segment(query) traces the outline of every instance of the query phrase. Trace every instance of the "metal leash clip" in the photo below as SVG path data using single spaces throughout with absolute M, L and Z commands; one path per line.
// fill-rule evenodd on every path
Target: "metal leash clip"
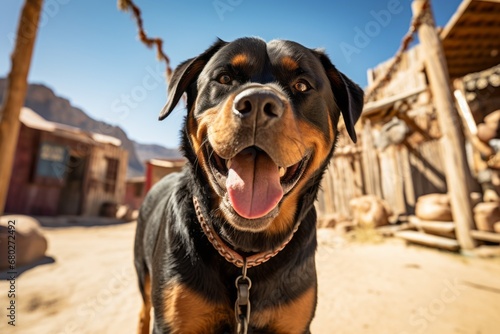
M 238 276 L 235 281 L 235 285 L 237 289 L 237 298 L 235 304 L 235 315 L 237 326 L 237 334 L 247 334 L 250 316 L 251 309 L 249 295 L 249 291 L 251 287 L 252 283 L 249 277 L 247 277 L 247 262 L 245 257 L 242 269 L 242 275 Z

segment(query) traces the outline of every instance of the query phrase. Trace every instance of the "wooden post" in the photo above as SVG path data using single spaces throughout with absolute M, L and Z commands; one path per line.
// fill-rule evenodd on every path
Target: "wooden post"
M 43 0 L 26 0 L 20 16 L 15 46 L 11 58 L 11 70 L 8 76 L 6 89 L 0 110 L 0 215 L 4 213 L 5 204 L 12 172 L 13 161 L 20 128 L 19 115 L 24 103 L 27 87 L 27 77 L 30 66 Z
M 440 142 L 442 146 L 442 152 L 448 192 L 450 196 L 453 216 L 456 226 L 456 233 L 459 244 L 463 250 L 469 250 L 475 248 L 475 241 L 472 237 L 470 232 L 474 225 L 470 196 L 467 179 L 468 167 L 466 163 L 466 158 L 463 135 L 461 131 L 461 124 L 455 108 L 451 91 L 447 66 L 440 38 L 437 34 L 431 9 L 430 4 L 418 30 L 418 34 L 421 45 L 421 50 L 426 53 L 424 62 L 437 115 L 439 125 L 442 135 Z M 413 0 L 412 7 L 414 17 L 418 16 L 424 9 L 425 0 Z

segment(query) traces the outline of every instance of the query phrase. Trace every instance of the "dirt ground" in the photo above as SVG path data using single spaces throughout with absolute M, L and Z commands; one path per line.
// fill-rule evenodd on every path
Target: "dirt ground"
M 450 333 L 493 334 L 500 333 L 500 260 L 486 260 L 466 257 L 417 246 L 407 246 L 399 240 L 388 239 L 380 243 L 347 242 L 329 230 L 319 230 L 318 235 L 320 245 L 316 256 L 319 279 L 319 302 L 312 328 L 312 333 L 381 333 L 386 334 L 435 333 L 443 334 Z M 51 333 L 135 333 L 140 303 L 132 261 L 132 250 L 135 223 L 118 225 L 94 227 L 43 228 L 49 242 L 46 262 L 22 273 L 16 281 L 16 327 L 9 326 L 6 311 L 9 301 L 7 297 L 9 281 L 0 281 L 0 333 Z

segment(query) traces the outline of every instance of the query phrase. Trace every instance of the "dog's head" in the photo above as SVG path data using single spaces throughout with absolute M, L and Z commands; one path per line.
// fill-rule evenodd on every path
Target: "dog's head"
M 169 85 L 169 98 L 160 115 L 160 119 L 167 117 L 179 101 L 182 95 L 186 92 L 188 113 L 185 126 L 186 144 L 195 158 L 191 163 L 202 170 L 213 193 L 212 208 L 216 214 L 222 215 L 235 230 L 259 233 L 285 233 L 293 227 L 294 216 L 300 200 L 314 177 L 316 186 L 332 154 L 337 134 L 337 122 L 341 113 L 351 140 L 356 141 L 354 126 L 362 110 L 363 91 L 334 67 L 329 59 L 323 52 L 309 49 L 290 41 L 275 40 L 268 43 L 256 38 L 242 38 L 229 43 L 220 40 L 202 54 L 181 64 L 174 72 Z

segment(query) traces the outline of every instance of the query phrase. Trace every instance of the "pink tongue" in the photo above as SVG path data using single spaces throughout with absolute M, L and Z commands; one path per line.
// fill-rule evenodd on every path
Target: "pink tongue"
M 226 186 L 231 204 L 236 212 L 241 216 L 248 219 L 254 219 L 259 218 L 267 214 L 275 208 L 283 196 L 278 167 L 266 153 L 259 153 L 254 149 L 246 149 L 233 158 L 226 182 Z

